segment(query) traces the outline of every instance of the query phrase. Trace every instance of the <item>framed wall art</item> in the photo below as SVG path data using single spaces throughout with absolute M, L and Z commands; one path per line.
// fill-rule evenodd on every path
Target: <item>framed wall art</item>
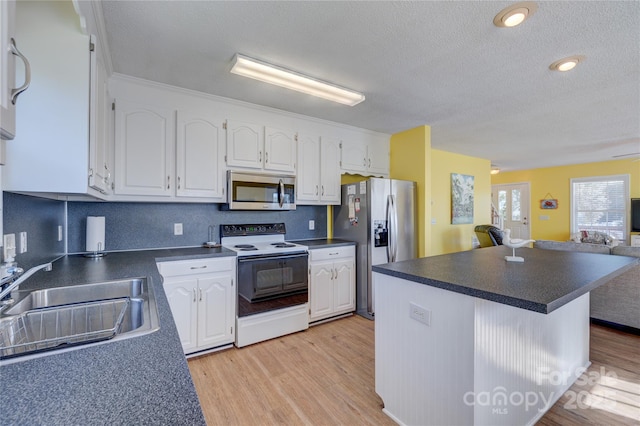
M 451 176 L 451 209 L 452 215 L 451 224 L 472 224 L 474 216 L 474 176 L 452 173 Z
M 557 209 L 558 207 L 558 200 L 553 198 L 553 197 L 549 192 L 545 197 L 544 199 L 540 200 L 540 208 L 543 209 Z

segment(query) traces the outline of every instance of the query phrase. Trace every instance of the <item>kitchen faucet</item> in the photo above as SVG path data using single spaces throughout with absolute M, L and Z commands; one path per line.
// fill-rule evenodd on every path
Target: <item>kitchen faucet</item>
M 12 303 L 14 299 L 7 298 L 7 300 L 2 300 L 7 296 L 22 283 L 32 275 L 40 270 L 51 271 L 52 267 L 52 262 L 39 265 L 32 268 L 25 273 L 23 269 L 16 266 L 11 266 L 6 269 L 7 276 L 3 277 L 0 282 L 0 288 L 2 288 L 0 295 L 0 307 Z

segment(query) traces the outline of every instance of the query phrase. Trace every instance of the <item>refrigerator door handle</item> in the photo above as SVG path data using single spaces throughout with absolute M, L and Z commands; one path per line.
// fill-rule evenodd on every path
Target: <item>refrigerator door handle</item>
M 398 243 L 396 234 L 398 225 L 397 214 L 397 210 L 394 195 L 390 195 L 391 205 L 392 209 L 391 214 L 392 223 L 389 224 L 389 237 L 389 244 L 391 247 L 391 262 L 396 262 L 397 258 Z
M 386 221 L 387 225 L 388 239 L 386 248 L 387 258 L 387 262 L 392 262 L 392 235 L 390 227 L 391 223 L 392 208 L 393 202 L 392 196 L 388 195 L 387 199 L 386 214 Z
M 397 226 L 397 211 L 396 207 L 395 198 L 393 195 L 389 195 L 387 199 L 387 228 L 388 234 L 387 257 L 387 262 L 395 262 L 397 258 L 397 242 L 396 238 Z

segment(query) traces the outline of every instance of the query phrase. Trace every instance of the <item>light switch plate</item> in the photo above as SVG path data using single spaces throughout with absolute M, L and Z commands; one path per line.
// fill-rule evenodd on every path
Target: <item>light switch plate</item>
M 315 221 L 313 220 L 309 220 L 309 230 L 315 230 Z
M 174 235 L 183 235 L 183 224 L 181 223 L 174 223 Z

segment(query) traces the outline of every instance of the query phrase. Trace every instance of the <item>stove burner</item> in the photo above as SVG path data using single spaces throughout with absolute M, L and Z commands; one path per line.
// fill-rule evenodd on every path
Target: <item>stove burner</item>
M 274 243 L 270 244 L 272 245 L 276 248 L 283 248 L 296 247 L 294 246 L 296 245 L 287 243 L 281 242 L 283 243 Z
M 234 246 L 234 247 L 240 249 L 256 249 L 254 245 L 248 244 L 239 244 Z
M 253 251 L 258 250 L 258 248 L 251 246 L 252 247 L 241 248 L 238 250 L 243 251 Z

